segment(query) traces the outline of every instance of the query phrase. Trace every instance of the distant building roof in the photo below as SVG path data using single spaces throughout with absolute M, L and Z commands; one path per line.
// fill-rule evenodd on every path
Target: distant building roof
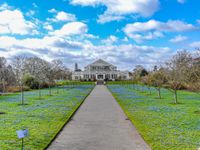
M 101 59 L 99 59 L 94 62 L 86 66 L 86 67 L 91 66 L 115 66 Z

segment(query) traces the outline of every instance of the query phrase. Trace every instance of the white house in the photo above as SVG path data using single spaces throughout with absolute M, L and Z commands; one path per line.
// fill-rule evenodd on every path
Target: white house
M 117 70 L 117 67 L 101 59 L 98 60 L 90 64 L 85 67 L 84 66 L 84 71 L 82 71 L 79 69 L 77 64 L 75 64 L 75 69 L 73 73 L 72 74 L 72 80 L 85 80 L 89 81 L 89 80 L 93 81 L 98 80 L 102 80 L 106 81 L 110 80 L 114 81 L 115 80 L 126 80 L 130 79 L 129 72 L 127 71 L 121 71 Z

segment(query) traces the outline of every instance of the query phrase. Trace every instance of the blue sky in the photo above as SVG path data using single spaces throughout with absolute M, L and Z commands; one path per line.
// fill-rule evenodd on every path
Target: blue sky
M 192 51 L 196 48 L 200 47 L 200 8 L 200 1 L 196 0 L 143 0 L 139 1 L 133 0 L 30 0 L 26 1 L 22 0 L 4 0 L 0 2 L 0 55 L 12 60 L 13 57 L 18 55 L 37 56 L 50 61 L 54 59 L 61 59 L 69 68 L 73 68 L 75 61 L 82 67 L 100 58 L 104 59 L 116 65 L 121 69 L 127 69 L 132 70 L 135 65 L 141 64 L 148 68 L 157 64 L 162 64 L 172 56 L 177 50 L 185 49 Z

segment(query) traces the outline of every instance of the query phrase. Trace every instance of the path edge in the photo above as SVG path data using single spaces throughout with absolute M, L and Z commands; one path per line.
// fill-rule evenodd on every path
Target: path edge
M 146 141 L 137 128 L 134 124 L 134 123 L 130 118 L 130 116 L 128 112 L 126 111 L 125 110 L 121 103 L 120 103 L 118 99 L 114 94 L 115 93 L 112 93 L 110 89 L 109 89 L 107 85 L 106 86 L 106 87 L 108 90 L 112 95 L 118 104 L 121 108 L 127 118 L 128 118 L 131 123 L 135 128 L 140 136 L 144 141 L 149 148 L 152 149 L 152 148 L 148 142 Z
M 47 150 L 53 142 L 58 136 L 62 131 L 66 125 L 70 122 L 72 118 L 76 113 L 79 109 L 86 99 L 91 93 L 95 87 L 97 85 L 94 85 L 87 95 L 86 95 L 82 101 L 75 109 L 70 115 L 69 117 L 63 125 L 59 130 L 50 141 L 44 148 L 44 150 Z

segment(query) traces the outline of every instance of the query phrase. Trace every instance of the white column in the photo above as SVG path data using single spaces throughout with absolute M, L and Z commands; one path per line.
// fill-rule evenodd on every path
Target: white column
M 89 79 L 91 79 L 91 66 L 89 66 Z

